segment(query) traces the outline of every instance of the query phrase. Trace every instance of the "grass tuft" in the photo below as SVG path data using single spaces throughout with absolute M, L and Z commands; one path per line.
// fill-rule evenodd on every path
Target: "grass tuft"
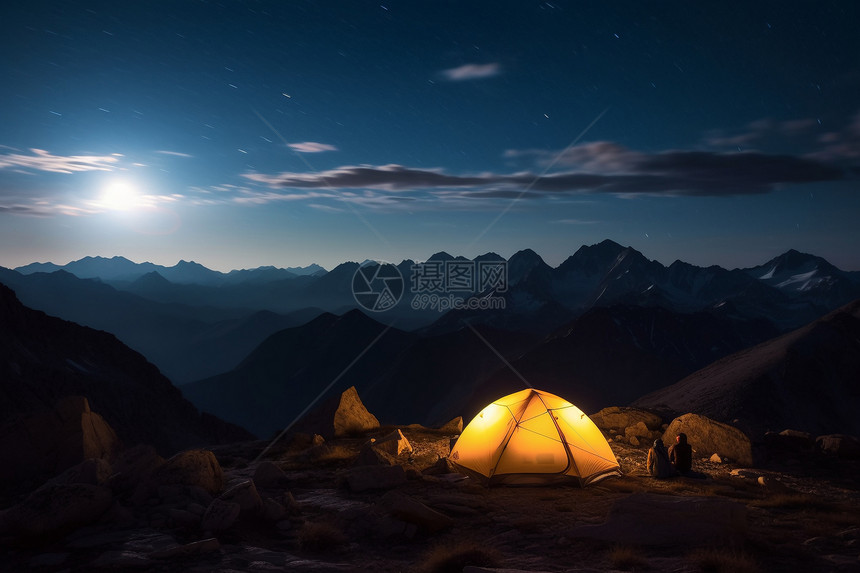
M 730 550 L 709 548 L 710 549 L 699 549 L 694 551 L 688 555 L 688 559 L 703 573 L 757 573 L 761 570 L 754 559 L 744 553 Z
M 494 549 L 470 540 L 457 542 L 452 542 L 438 545 L 431 549 L 425 554 L 422 565 L 419 569 L 420 573 L 461 573 L 466 566 L 487 567 L 492 568 L 501 565 L 501 555 Z
M 344 533 L 332 524 L 324 522 L 305 522 L 299 531 L 298 538 L 299 545 L 302 550 L 318 553 L 330 551 L 335 549 L 345 543 L 347 539 Z
M 635 548 L 628 546 L 622 546 L 618 545 L 613 547 L 609 550 L 608 557 L 610 563 L 613 569 L 628 571 L 645 570 L 648 566 L 647 560 Z
M 340 465 L 351 462 L 355 458 L 357 454 L 354 449 L 342 445 L 326 443 L 312 448 L 309 452 L 309 456 L 312 463 L 319 465 Z
M 800 510 L 810 510 L 827 511 L 833 509 L 832 504 L 815 496 L 806 494 L 786 493 L 779 493 L 760 500 L 753 501 L 751 505 L 764 508 Z

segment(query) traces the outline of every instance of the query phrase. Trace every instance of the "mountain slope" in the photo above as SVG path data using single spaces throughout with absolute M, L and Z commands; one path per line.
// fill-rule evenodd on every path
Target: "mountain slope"
M 24 304 L 54 316 L 114 334 L 124 343 L 143 354 L 177 384 L 185 383 L 232 368 L 266 337 L 278 330 L 305 322 L 322 311 L 318 309 L 307 309 L 286 315 L 261 314 L 245 310 L 231 310 L 171 303 L 159 303 L 129 292 L 124 292 L 93 279 L 80 279 L 65 271 L 25 275 L 0 267 L 0 280 L 13 289 Z M 171 284 L 158 273 L 153 272 L 140 278 L 136 283 L 154 289 L 203 289 L 208 287 Z
M 557 331 L 520 357 L 510 359 L 514 369 L 531 385 L 566 397 L 588 413 L 610 405 L 626 404 L 650 389 L 660 388 L 728 354 L 775 336 L 779 332 L 767 321 L 737 321 L 705 313 L 684 314 L 672 312 L 662 308 L 618 305 L 609 307 L 596 307 Z M 470 400 L 468 409 L 475 412 L 494 398 L 524 388 L 523 380 L 509 369 L 503 368 L 485 382 Z
M 325 314 L 300 327 L 290 328 L 272 335 L 232 371 L 184 386 L 183 391 L 198 407 L 245 427 L 261 437 L 268 437 L 285 427 L 331 383 L 336 382 L 326 397 L 352 386 L 356 387 L 366 406 L 384 423 L 410 423 L 439 424 L 463 413 L 464 401 L 476 385 L 503 365 L 493 349 L 509 356 L 517 356 L 535 340 L 530 336 L 479 327 L 479 336 L 469 329 L 432 337 L 424 337 L 385 326 L 358 311 L 351 311 L 341 316 Z
M 677 383 L 644 396 L 633 402 L 636 406 L 667 408 L 677 412 L 694 412 L 724 421 L 739 420 L 740 424 L 759 434 L 767 430 L 797 429 L 817 434 L 836 432 L 860 434 L 860 384 L 860 300 L 851 303 L 799 329 L 724 358 L 690 375 Z
M 388 363 L 410 342 L 413 335 L 394 329 L 388 329 L 356 310 L 341 316 L 324 313 L 303 326 L 284 330 L 270 336 L 232 371 L 184 386 L 183 392 L 201 409 L 226 418 L 248 429 L 259 437 L 267 438 L 287 425 L 331 383 L 335 381 L 331 394 L 355 385 L 361 390 L 374 376 L 379 365 Z
M 71 395 L 86 395 L 94 409 L 106 419 L 126 445 L 152 444 L 166 455 L 187 447 L 248 438 L 244 431 L 208 415 L 201 415 L 159 371 L 142 356 L 125 346 L 112 335 L 49 316 L 22 305 L 11 289 L 0 283 L 0 423 L 10 422 L 15 416 L 52 407 L 60 398 Z

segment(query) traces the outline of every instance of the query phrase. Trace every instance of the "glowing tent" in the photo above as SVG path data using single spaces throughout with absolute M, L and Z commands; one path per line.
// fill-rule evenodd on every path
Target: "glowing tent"
M 488 405 L 465 427 L 448 458 L 460 472 L 491 483 L 537 484 L 559 481 L 575 480 L 583 486 L 613 475 L 621 475 L 620 467 L 609 445 L 595 424 L 578 408 L 566 400 L 547 392 L 531 389 L 527 389 L 501 398 Z

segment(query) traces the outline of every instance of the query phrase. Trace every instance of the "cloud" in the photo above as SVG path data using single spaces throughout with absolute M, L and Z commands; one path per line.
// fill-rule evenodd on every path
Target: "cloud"
M 821 118 L 806 118 L 778 121 L 768 118 L 756 120 L 737 130 L 713 130 L 702 140 L 707 146 L 715 148 L 727 148 L 752 150 L 754 146 L 771 148 L 783 146 L 789 141 L 794 147 L 808 147 L 817 143 L 827 143 L 827 138 L 856 143 L 859 134 L 852 135 L 852 125 L 860 121 L 860 112 L 839 131 L 825 131 L 825 125 L 834 123 L 831 121 L 822 123 Z M 846 155 L 840 150 L 830 153 L 825 149 L 811 152 L 807 155 L 812 157 L 847 158 L 852 156 Z
M 823 144 L 823 148 L 807 155 L 811 159 L 834 162 L 852 162 L 856 171 L 857 163 L 860 158 L 860 112 L 858 112 L 840 130 L 827 132 L 819 136 L 819 142 Z
M 599 222 L 592 220 L 570 219 L 558 219 L 558 220 L 549 221 L 554 224 L 575 225 L 589 225 L 596 224 Z
M 560 152 L 534 149 L 520 150 L 510 149 L 504 152 L 504 157 L 511 158 L 517 158 L 524 157 L 533 159 L 540 165 L 553 165 L 573 167 L 578 171 L 606 173 L 623 172 L 628 170 L 630 165 L 642 159 L 645 155 L 609 141 L 598 141 L 565 149 Z
M 502 70 L 499 63 L 490 63 L 486 64 L 467 64 L 454 68 L 444 70 L 440 72 L 441 76 L 450 81 L 465 81 L 492 77 L 500 74 Z
M 245 178 L 274 187 L 339 189 L 365 189 L 400 190 L 454 187 L 463 187 L 478 186 L 487 182 L 481 176 L 467 176 L 447 175 L 438 170 L 415 169 L 393 164 L 379 166 L 347 166 L 315 173 L 301 173 L 287 172 L 276 175 L 269 175 L 256 173 L 244 174 Z
M 302 142 L 298 143 L 291 143 L 287 145 L 296 152 L 305 153 L 316 153 L 330 151 L 338 151 L 337 147 L 327 144 L 315 142 Z
M 167 150 L 156 150 L 155 153 L 172 156 L 186 158 L 192 158 L 193 155 L 185 153 Z
M 93 171 L 112 171 L 122 155 L 116 154 L 105 156 L 62 156 L 54 155 L 47 151 L 38 149 L 30 149 L 31 154 L 27 155 L 19 153 L 6 154 L 0 155 L 0 170 L 8 168 L 50 172 L 68 174 L 76 172 Z
M 545 174 L 530 173 L 455 175 L 436 169 L 418 169 L 399 165 L 365 166 L 346 166 L 318 173 L 244 174 L 245 178 L 274 188 L 344 190 L 361 189 L 435 194 L 438 198 L 467 197 L 487 199 L 511 198 L 536 199 L 550 195 L 595 193 L 684 195 L 693 196 L 724 196 L 768 193 L 783 185 L 841 180 L 846 176 L 842 169 L 812 158 L 751 152 L 722 153 L 699 151 L 670 151 L 652 154 L 633 151 L 611 142 L 599 142 L 567 150 L 559 164 L 563 163 L 567 170 Z M 541 161 L 546 161 L 552 152 L 542 152 Z

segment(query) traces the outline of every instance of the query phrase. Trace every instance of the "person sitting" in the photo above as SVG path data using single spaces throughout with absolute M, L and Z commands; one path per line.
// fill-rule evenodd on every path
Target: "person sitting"
M 677 472 L 683 475 L 688 474 L 692 469 L 692 447 L 687 442 L 687 436 L 683 433 L 679 433 L 676 437 L 676 443 L 671 446 L 668 451 L 668 456 L 670 461 Z
M 649 449 L 646 464 L 649 473 L 652 477 L 659 478 L 667 478 L 675 475 L 675 471 L 669 459 L 668 453 L 661 439 L 657 438 L 654 442 L 652 448 Z

